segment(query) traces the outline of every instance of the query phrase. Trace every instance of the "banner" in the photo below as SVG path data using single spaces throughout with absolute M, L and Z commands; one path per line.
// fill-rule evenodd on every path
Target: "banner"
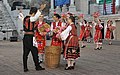
M 106 4 L 112 3 L 112 0 L 99 0 L 99 4 L 101 5 L 105 3 L 103 2 L 106 2 Z
M 55 0 L 55 6 L 59 6 L 63 5 L 71 3 L 70 2 L 70 0 Z

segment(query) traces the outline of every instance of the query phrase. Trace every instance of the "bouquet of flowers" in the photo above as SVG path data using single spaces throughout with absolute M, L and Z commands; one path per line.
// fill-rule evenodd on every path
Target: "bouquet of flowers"
M 116 27 L 114 26 L 109 26 L 110 31 L 112 31 L 116 29 Z
M 79 19 L 78 20 L 79 22 L 83 22 L 84 20 L 84 14 L 80 14 L 78 17 Z
M 77 17 L 81 18 L 84 18 L 84 14 L 81 14 Z
M 100 16 L 99 12 L 94 12 L 93 15 L 94 18 L 98 18 Z
M 99 12 L 94 12 L 92 16 L 94 17 L 94 20 L 97 24 L 98 19 L 100 15 Z
M 46 23 L 42 25 L 38 25 L 38 31 L 41 33 L 45 32 L 49 32 L 50 30 L 50 25 Z
M 61 14 L 62 19 L 63 18 L 67 18 L 67 15 L 65 14 Z
M 56 26 L 54 30 L 53 28 L 53 31 L 54 33 L 58 33 L 60 30 L 60 26 L 57 26 L 57 28 Z
M 57 35 L 55 36 L 58 38 L 59 38 L 61 33 L 62 33 L 63 30 L 65 30 L 66 26 L 61 27 L 59 26 L 55 28 L 54 31 Z

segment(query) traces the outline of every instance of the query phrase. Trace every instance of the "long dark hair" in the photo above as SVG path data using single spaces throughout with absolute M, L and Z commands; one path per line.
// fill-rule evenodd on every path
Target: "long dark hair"
M 87 20 L 84 20 L 85 24 L 87 24 Z
M 29 14 L 34 14 L 32 13 L 36 14 L 37 12 L 37 7 L 31 7 Z
M 74 25 L 77 30 L 77 26 L 75 24 L 75 17 L 74 16 L 70 16 L 69 19 L 71 19 L 74 24 Z
M 69 18 L 69 20 L 70 18 L 75 25 L 75 17 L 74 16 L 70 16 Z
M 58 14 L 55 14 L 53 15 L 59 19 L 62 17 Z

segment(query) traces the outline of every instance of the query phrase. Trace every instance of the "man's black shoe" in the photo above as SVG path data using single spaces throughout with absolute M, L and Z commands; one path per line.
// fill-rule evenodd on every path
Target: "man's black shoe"
M 28 69 L 24 69 L 24 72 L 28 72 L 29 70 Z
M 85 48 L 87 46 L 85 45 L 80 48 Z
M 45 70 L 45 68 L 43 68 L 40 66 L 36 67 L 37 72 L 38 71 L 41 70 Z
M 64 54 L 64 52 L 61 52 L 61 54 Z

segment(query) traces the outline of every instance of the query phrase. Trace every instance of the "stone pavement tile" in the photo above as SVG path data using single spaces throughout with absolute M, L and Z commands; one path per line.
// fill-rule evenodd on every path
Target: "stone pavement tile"
M 61 58 L 60 67 L 55 69 L 51 69 L 47 68 L 46 69 L 45 71 L 36 71 L 35 68 L 32 58 L 31 53 L 29 56 L 28 62 L 28 66 L 30 71 L 26 73 L 23 72 L 22 61 L 22 42 L 0 42 L 0 75 L 119 75 L 120 73 L 120 59 L 120 46 L 117 44 L 120 44 L 115 42 L 114 41 L 115 45 L 110 45 L 112 46 L 105 44 L 103 45 L 103 49 L 99 51 L 100 50 L 95 51 L 94 48 L 94 44 L 92 43 L 87 44 L 87 47 L 83 49 L 81 49 L 81 57 L 77 60 L 75 70 L 66 71 L 64 70 L 66 62 L 66 61 L 63 60 L 61 56 Z M 48 41 L 48 45 L 50 45 L 50 41 Z M 42 63 L 41 65 L 45 67 L 44 63 L 43 65 Z

